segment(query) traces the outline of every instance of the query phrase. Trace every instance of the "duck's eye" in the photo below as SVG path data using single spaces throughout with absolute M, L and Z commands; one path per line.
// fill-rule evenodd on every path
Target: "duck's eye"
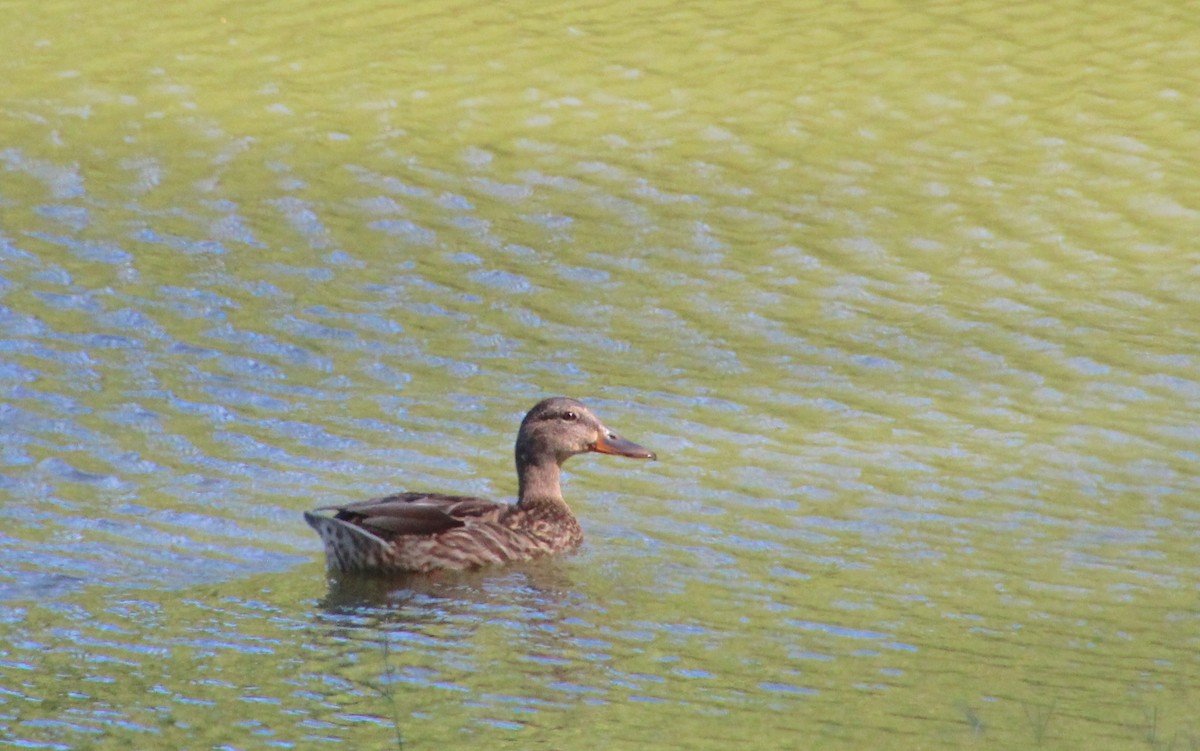
M 578 418 L 578 414 L 573 411 L 566 411 L 562 413 L 561 418 L 565 421 L 576 421 Z

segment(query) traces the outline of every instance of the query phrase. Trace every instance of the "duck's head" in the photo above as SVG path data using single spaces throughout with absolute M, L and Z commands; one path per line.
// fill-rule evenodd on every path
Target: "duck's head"
M 589 408 L 577 400 L 566 397 L 550 397 L 536 404 L 526 415 L 521 424 L 516 444 L 516 460 L 518 467 L 540 463 L 552 457 L 558 465 L 575 454 L 593 452 L 645 459 L 656 459 L 656 453 L 622 437 L 605 426 Z

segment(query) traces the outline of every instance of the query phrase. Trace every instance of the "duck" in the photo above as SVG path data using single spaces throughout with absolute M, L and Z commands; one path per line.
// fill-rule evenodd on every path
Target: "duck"
M 575 398 L 559 396 L 544 399 L 532 407 L 522 419 L 514 446 L 519 496 L 514 504 L 475 497 L 419 492 L 402 492 L 362 502 L 322 507 L 304 513 L 305 520 L 323 540 L 328 570 L 332 573 L 401 574 L 473 569 L 533 559 L 574 550 L 583 542 L 583 529 L 562 496 L 560 476 L 562 464 L 573 456 L 590 452 L 648 460 L 658 459 L 656 453 L 621 436 L 604 425 L 592 410 Z

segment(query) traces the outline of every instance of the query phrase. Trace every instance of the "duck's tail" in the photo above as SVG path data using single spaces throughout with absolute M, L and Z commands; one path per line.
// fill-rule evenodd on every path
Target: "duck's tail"
M 328 569 L 332 571 L 345 572 L 361 572 L 382 569 L 391 549 L 387 541 L 358 526 L 335 518 L 307 510 L 304 514 L 305 520 L 320 536 L 324 544 Z

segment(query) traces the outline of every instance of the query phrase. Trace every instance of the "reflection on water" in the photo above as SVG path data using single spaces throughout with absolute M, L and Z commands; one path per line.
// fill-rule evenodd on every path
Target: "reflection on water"
M 442 608 L 482 613 L 495 606 L 518 605 L 543 610 L 570 597 L 575 589 L 568 572 L 557 561 L 534 561 L 518 563 L 500 568 L 474 571 L 442 571 L 419 575 L 352 575 L 330 574 L 328 578 L 328 593 L 318 603 L 329 615 L 358 615 L 370 612 L 379 613 L 382 622 L 390 622 L 385 614 L 396 613 L 400 618 L 421 620 L 421 613 L 432 613 L 431 618 L 437 618 Z M 439 603 L 437 611 L 429 607 L 431 603 Z
M 820 747 L 1183 748 L 1196 745 L 1196 606 L 1200 398 L 1197 264 L 1195 70 L 1200 29 L 1184 6 L 1142 4 L 768 5 L 573 5 L 361 6 L 352 14 L 288 0 L 253 8 L 92 6 L 64 0 L 0 20 L 0 389 L 0 726 L 7 741 L 34 747 L 238 747 L 411 744 L 634 748 L 660 743 L 664 727 L 688 747 Z M 653 474 L 581 459 L 569 465 L 564 491 L 589 535 L 582 553 L 534 567 L 398 581 L 330 581 L 300 510 L 407 489 L 512 497 L 511 439 L 526 408 L 550 393 L 576 394 L 661 453 Z

